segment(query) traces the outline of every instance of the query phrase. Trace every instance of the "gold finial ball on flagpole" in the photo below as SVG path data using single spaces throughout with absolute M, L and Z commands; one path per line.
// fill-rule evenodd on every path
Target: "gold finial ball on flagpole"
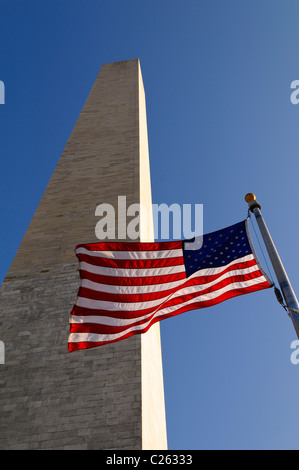
M 252 201 L 256 200 L 256 196 L 252 193 L 247 193 L 245 197 L 245 201 L 248 203 Z

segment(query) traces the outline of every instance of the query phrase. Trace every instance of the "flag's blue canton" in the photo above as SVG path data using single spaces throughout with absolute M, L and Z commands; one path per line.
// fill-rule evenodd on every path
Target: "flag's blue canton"
M 241 257 L 249 255 L 252 253 L 251 247 L 247 235 L 245 221 L 242 222 L 212 233 L 204 235 L 193 240 L 191 246 L 189 241 L 183 241 L 183 249 L 186 272 L 187 277 L 201 269 L 205 269 L 224 266 Z M 195 244 L 197 240 L 201 246 L 197 251 Z

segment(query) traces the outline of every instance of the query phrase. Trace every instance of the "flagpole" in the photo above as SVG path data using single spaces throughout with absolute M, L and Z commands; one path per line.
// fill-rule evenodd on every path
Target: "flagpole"
M 251 193 L 247 193 L 244 200 L 248 203 L 249 209 L 255 216 L 259 228 L 262 236 L 271 262 L 284 298 L 287 309 L 291 318 L 298 338 L 299 338 L 299 304 L 290 282 L 283 265 L 268 229 L 261 213 L 261 206 L 257 201 L 255 195 Z

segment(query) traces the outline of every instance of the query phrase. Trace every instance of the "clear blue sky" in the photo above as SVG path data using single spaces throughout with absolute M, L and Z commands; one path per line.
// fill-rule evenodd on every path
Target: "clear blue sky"
M 0 106 L 1 267 L 0 276 L 2 281 L 10 265 L 102 64 L 139 57 L 146 91 L 153 203 L 204 204 L 204 232 L 216 230 L 244 219 L 248 211 L 243 196 L 248 192 L 256 193 L 265 218 L 295 290 L 299 296 L 298 201 L 299 106 L 290 103 L 291 81 L 299 79 L 299 5 L 297 0 L 212 0 L 127 0 L 12 1 L 0 3 L 0 78 L 6 86 L 6 104 Z M 209 309 L 189 312 L 161 322 L 161 328 L 169 449 L 299 449 L 299 367 L 290 362 L 290 344 L 296 337 L 290 320 L 270 290 L 236 298 Z

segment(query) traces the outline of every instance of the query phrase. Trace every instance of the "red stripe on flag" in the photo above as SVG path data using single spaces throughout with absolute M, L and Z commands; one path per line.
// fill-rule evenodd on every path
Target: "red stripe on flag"
M 140 277 L 130 277 L 132 278 L 124 277 L 118 277 L 108 276 L 97 274 L 91 273 L 87 271 L 83 270 L 79 270 L 81 279 L 85 279 L 102 284 L 112 285 L 127 286 L 133 286 L 150 285 L 168 283 L 186 278 L 186 273 L 184 272 L 177 273 L 165 275 L 160 275 L 138 278 Z
M 141 334 L 146 333 L 151 326 L 155 323 L 179 314 L 189 311 L 203 308 L 207 308 L 213 306 L 231 298 L 265 289 L 271 287 L 267 281 L 260 284 L 250 288 L 244 289 L 241 291 L 238 289 L 232 290 L 216 298 L 216 299 L 198 302 L 180 308 L 171 313 L 155 318 L 142 330 L 134 330 L 127 333 L 121 336 L 121 340 L 125 339 L 137 334 Z M 76 342 L 76 343 L 69 342 L 68 346 L 69 352 L 75 351 L 77 350 L 88 349 L 116 342 L 120 340 L 119 338 L 114 339 L 112 338 L 107 341 L 101 341 L 97 342 L 89 341 Z
M 133 319 L 159 311 L 159 310 L 171 307 L 184 303 L 197 297 L 201 297 L 208 294 L 219 290 L 234 283 L 240 283 L 255 279 L 262 276 L 261 272 L 257 270 L 251 273 L 244 275 L 230 276 L 219 282 L 211 286 L 204 289 L 186 294 L 181 294 L 180 296 L 167 298 L 158 306 L 154 306 L 147 308 L 146 307 L 147 302 L 144 302 L 145 308 L 137 310 L 119 310 L 115 309 L 114 311 L 95 309 L 88 309 L 78 306 L 74 306 L 71 315 L 87 317 L 88 316 L 96 316 L 100 314 L 107 317 L 123 319 Z M 188 285 L 184 285 L 178 289 L 180 291 L 184 288 L 198 285 L 196 284 L 196 278 L 189 281 Z M 243 287 L 246 292 L 253 288 L 251 286 Z M 240 293 L 242 294 L 242 288 L 239 288 Z M 141 323 L 149 320 L 141 320 Z M 125 330 L 128 326 L 123 326 Z M 252 286 L 255 288 L 256 284 Z M 267 283 L 267 284 L 269 288 L 269 283 Z M 115 328 L 112 325 L 111 328 Z
M 75 251 L 79 248 L 83 248 L 87 249 L 91 251 L 126 251 L 130 252 L 139 251 L 160 251 L 167 250 L 182 249 L 182 241 L 171 241 L 169 242 L 159 242 L 155 243 L 137 242 L 105 242 L 86 244 L 81 244 L 77 245 Z
M 184 257 L 167 258 L 145 259 L 120 259 L 102 258 L 94 257 L 84 254 L 76 254 L 80 262 L 84 261 L 90 264 L 97 266 L 113 268 L 117 268 L 138 269 L 158 268 L 171 266 L 184 265 Z

